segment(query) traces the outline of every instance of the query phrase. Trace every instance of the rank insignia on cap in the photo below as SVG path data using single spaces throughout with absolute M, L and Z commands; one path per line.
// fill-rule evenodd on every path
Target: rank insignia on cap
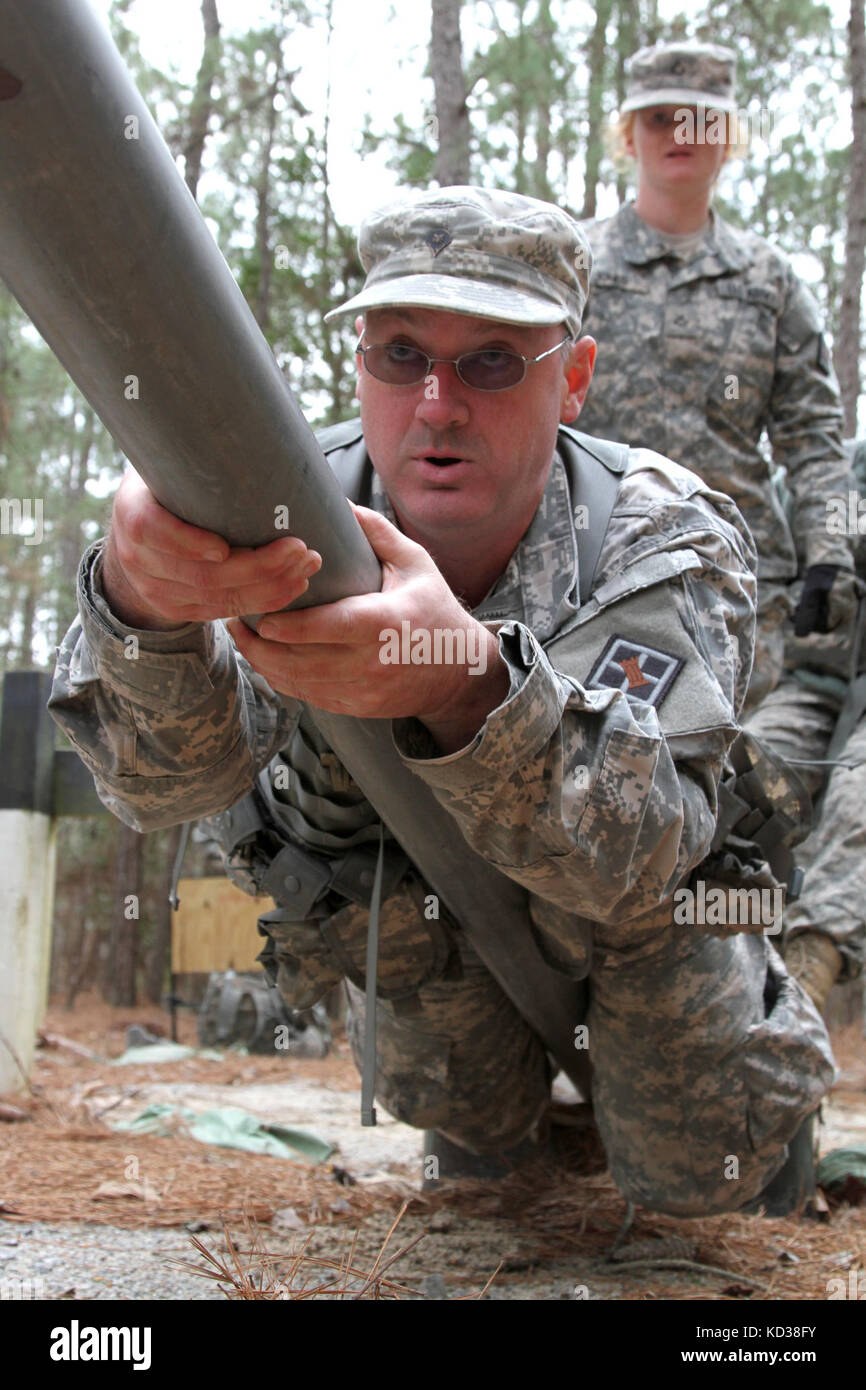
M 440 227 L 432 229 L 424 239 L 432 251 L 435 258 L 453 240 L 452 235 L 447 229 Z
M 667 695 L 684 662 L 681 658 L 630 639 L 614 636 L 609 641 L 586 681 L 588 686 L 603 686 L 621 690 L 658 707 Z

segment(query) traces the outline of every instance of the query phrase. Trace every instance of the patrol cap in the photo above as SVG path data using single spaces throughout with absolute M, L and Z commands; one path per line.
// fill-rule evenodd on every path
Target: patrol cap
M 588 292 L 591 252 L 583 232 L 569 215 L 549 203 L 523 195 L 468 186 L 454 186 L 435 190 L 407 193 L 369 215 L 361 225 L 358 248 L 367 276 L 361 293 L 325 315 L 326 320 L 379 307 L 423 307 L 529 326 L 564 324 L 573 336 L 577 336 Z
M 731 49 L 718 45 L 693 42 L 678 42 L 644 48 L 635 53 L 628 63 L 629 86 L 621 108 L 621 114 L 648 107 L 662 105 L 704 106 L 728 112 L 736 111 L 735 89 L 736 69 L 736 53 Z

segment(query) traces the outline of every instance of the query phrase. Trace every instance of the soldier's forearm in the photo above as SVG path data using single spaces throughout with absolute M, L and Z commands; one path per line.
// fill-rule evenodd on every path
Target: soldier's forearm
M 60 645 L 49 709 L 93 774 L 102 800 L 122 819 L 144 831 L 209 814 L 230 805 L 249 790 L 258 771 L 281 745 L 290 716 L 284 705 L 239 657 L 221 624 L 189 624 L 183 629 L 152 633 L 129 631 L 109 609 L 96 576 L 102 550 L 98 544 L 86 553 L 79 578 L 79 618 Z

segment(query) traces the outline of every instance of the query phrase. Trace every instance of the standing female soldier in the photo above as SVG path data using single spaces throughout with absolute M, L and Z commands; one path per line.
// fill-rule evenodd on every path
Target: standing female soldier
M 754 233 L 729 226 L 710 208 L 712 190 L 724 160 L 738 141 L 734 93 L 735 53 L 714 45 L 681 43 L 640 50 L 631 61 L 629 91 L 621 112 L 619 134 L 623 149 L 637 164 L 637 197 L 611 218 L 586 226 L 594 257 L 589 308 L 583 324 L 599 345 L 595 377 L 580 419 L 581 430 L 666 453 L 736 500 L 753 533 L 759 554 L 759 603 L 756 660 L 746 708 L 752 710 L 778 681 L 783 664 L 784 620 L 794 611 L 790 585 L 799 575 L 804 580 L 795 618 L 797 635 L 827 631 L 853 619 L 854 593 L 849 539 L 826 532 L 826 497 L 848 495 L 849 477 L 841 440 L 841 407 L 816 303 L 783 254 Z M 789 525 L 771 484 L 771 463 L 759 444 L 766 429 L 775 464 L 783 464 L 794 503 Z

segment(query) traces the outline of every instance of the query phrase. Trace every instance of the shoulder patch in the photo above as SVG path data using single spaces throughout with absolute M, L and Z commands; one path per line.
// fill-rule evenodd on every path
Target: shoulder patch
M 684 663 L 683 659 L 667 652 L 615 634 L 608 642 L 587 679 L 587 686 L 603 686 L 621 690 L 658 707 L 666 697 Z

